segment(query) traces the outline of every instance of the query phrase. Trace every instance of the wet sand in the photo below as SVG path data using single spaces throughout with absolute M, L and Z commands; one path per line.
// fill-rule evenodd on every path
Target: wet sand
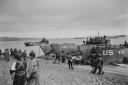
M 104 68 L 105 74 L 102 76 L 96 75 L 98 74 L 94 75 L 90 73 L 91 67 L 89 66 L 77 66 L 73 67 L 76 69 L 72 70 L 69 70 L 67 64 L 63 64 L 57 65 L 59 64 L 53 64 L 52 61 L 40 60 L 40 81 L 41 85 L 128 85 L 128 76 L 124 74 L 128 73 L 127 70 L 127 69 L 122 71 L 122 69 L 118 69 L 116 66 L 116 69 L 111 67 L 107 66 Z M 4 61 L 0 61 L 0 85 L 12 85 L 12 81 L 9 74 L 9 70 L 11 65 L 13 61 L 12 59 L 9 63 L 7 63 Z M 122 72 L 126 72 L 124 73 L 122 75 Z M 116 70 L 117 69 L 119 70 Z

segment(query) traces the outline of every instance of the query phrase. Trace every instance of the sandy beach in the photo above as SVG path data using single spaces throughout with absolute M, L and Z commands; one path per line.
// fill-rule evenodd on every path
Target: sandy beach
M 41 85 L 128 85 L 128 73 L 127 69 L 118 67 L 106 66 L 104 68 L 105 74 L 101 76 L 97 75 L 98 74 L 94 75 L 90 73 L 91 67 L 89 66 L 74 66 L 75 69 L 73 70 L 69 70 L 67 64 L 53 64 L 52 61 L 44 60 L 40 59 L 40 81 Z M 0 61 L 0 85 L 12 85 L 12 81 L 9 74 L 9 70 L 11 65 L 14 60 L 12 60 L 8 63 L 7 63 L 4 61 Z

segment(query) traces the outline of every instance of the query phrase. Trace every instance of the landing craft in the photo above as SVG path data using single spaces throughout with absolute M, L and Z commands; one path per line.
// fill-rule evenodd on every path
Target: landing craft
M 111 45 L 110 40 L 105 36 L 103 37 L 101 37 L 87 38 L 86 44 L 84 41 L 84 44 L 79 46 L 78 48 L 79 50 L 82 54 L 83 55 L 86 62 L 89 63 L 89 61 L 90 57 L 89 59 L 90 54 L 92 54 L 96 53 L 101 55 L 104 59 L 105 63 L 109 64 L 110 63 L 122 63 L 124 58 L 124 57 L 128 57 L 127 52 L 128 54 L 128 48 L 126 46 L 122 45 L 123 46 L 119 45 Z
M 89 63 L 90 63 L 90 57 L 88 57 L 92 54 L 96 54 L 95 53 L 102 55 L 100 56 L 103 56 L 105 63 L 122 63 L 124 58 L 124 57 L 128 57 L 128 48 L 126 46 L 122 45 L 111 45 L 110 41 L 106 36 L 102 37 L 98 37 L 100 36 L 92 38 L 87 38 L 86 42 L 84 41 L 83 40 L 83 45 L 78 45 L 71 43 L 58 44 L 54 43 L 50 44 L 49 45 L 48 40 L 44 39 L 40 42 L 38 44 L 36 41 L 36 44 L 33 42 L 31 42 L 30 46 L 32 46 L 32 44 L 33 43 L 33 45 L 37 45 L 40 46 L 40 47 L 45 54 L 45 55 L 49 55 L 55 53 L 57 55 L 62 55 L 62 51 L 63 52 L 67 55 L 68 54 L 70 54 L 74 56 L 81 55 L 83 55 L 83 58 L 82 58 L 84 62 L 84 64 Z M 29 41 L 28 43 L 30 43 Z

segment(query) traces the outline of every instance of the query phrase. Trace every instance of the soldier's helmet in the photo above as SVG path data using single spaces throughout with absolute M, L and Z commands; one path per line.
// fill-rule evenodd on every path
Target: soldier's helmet
M 16 58 L 17 60 L 21 60 L 22 55 L 18 52 L 17 54 L 16 52 Z

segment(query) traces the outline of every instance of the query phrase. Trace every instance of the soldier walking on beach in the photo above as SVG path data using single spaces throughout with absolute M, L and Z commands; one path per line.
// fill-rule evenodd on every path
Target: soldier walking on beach
M 11 77 L 13 81 L 13 85 L 25 85 L 26 79 L 26 72 L 27 64 L 25 61 L 24 63 L 21 55 L 16 55 L 16 60 L 12 65 L 10 71 Z
M 100 74 L 98 75 L 104 74 L 103 69 L 103 57 L 102 59 L 101 55 L 97 54 L 96 56 L 97 56 L 94 68 L 94 72 L 93 73 L 95 74 L 98 68 L 99 72 L 98 74 Z
M 51 54 L 51 55 L 53 59 L 53 64 L 56 64 L 56 54 Z
M 66 54 L 63 50 L 61 56 L 62 60 L 62 63 L 65 63 L 65 60 Z
M 73 62 L 72 55 L 68 54 L 67 58 L 68 56 L 68 63 L 69 69 L 73 70 L 74 69 L 73 66 Z
M 28 84 L 26 85 L 40 85 L 40 81 L 39 72 L 39 60 L 37 60 L 36 56 L 35 58 L 35 54 L 32 50 L 30 53 L 30 57 L 31 59 L 28 64 L 27 72 Z
M 96 64 L 97 56 L 96 54 L 92 54 L 88 57 L 90 57 L 90 64 L 92 68 L 91 73 L 94 73 L 95 68 Z
M 60 62 L 60 55 L 56 54 L 55 63 L 57 60 L 57 64 L 61 63 Z

